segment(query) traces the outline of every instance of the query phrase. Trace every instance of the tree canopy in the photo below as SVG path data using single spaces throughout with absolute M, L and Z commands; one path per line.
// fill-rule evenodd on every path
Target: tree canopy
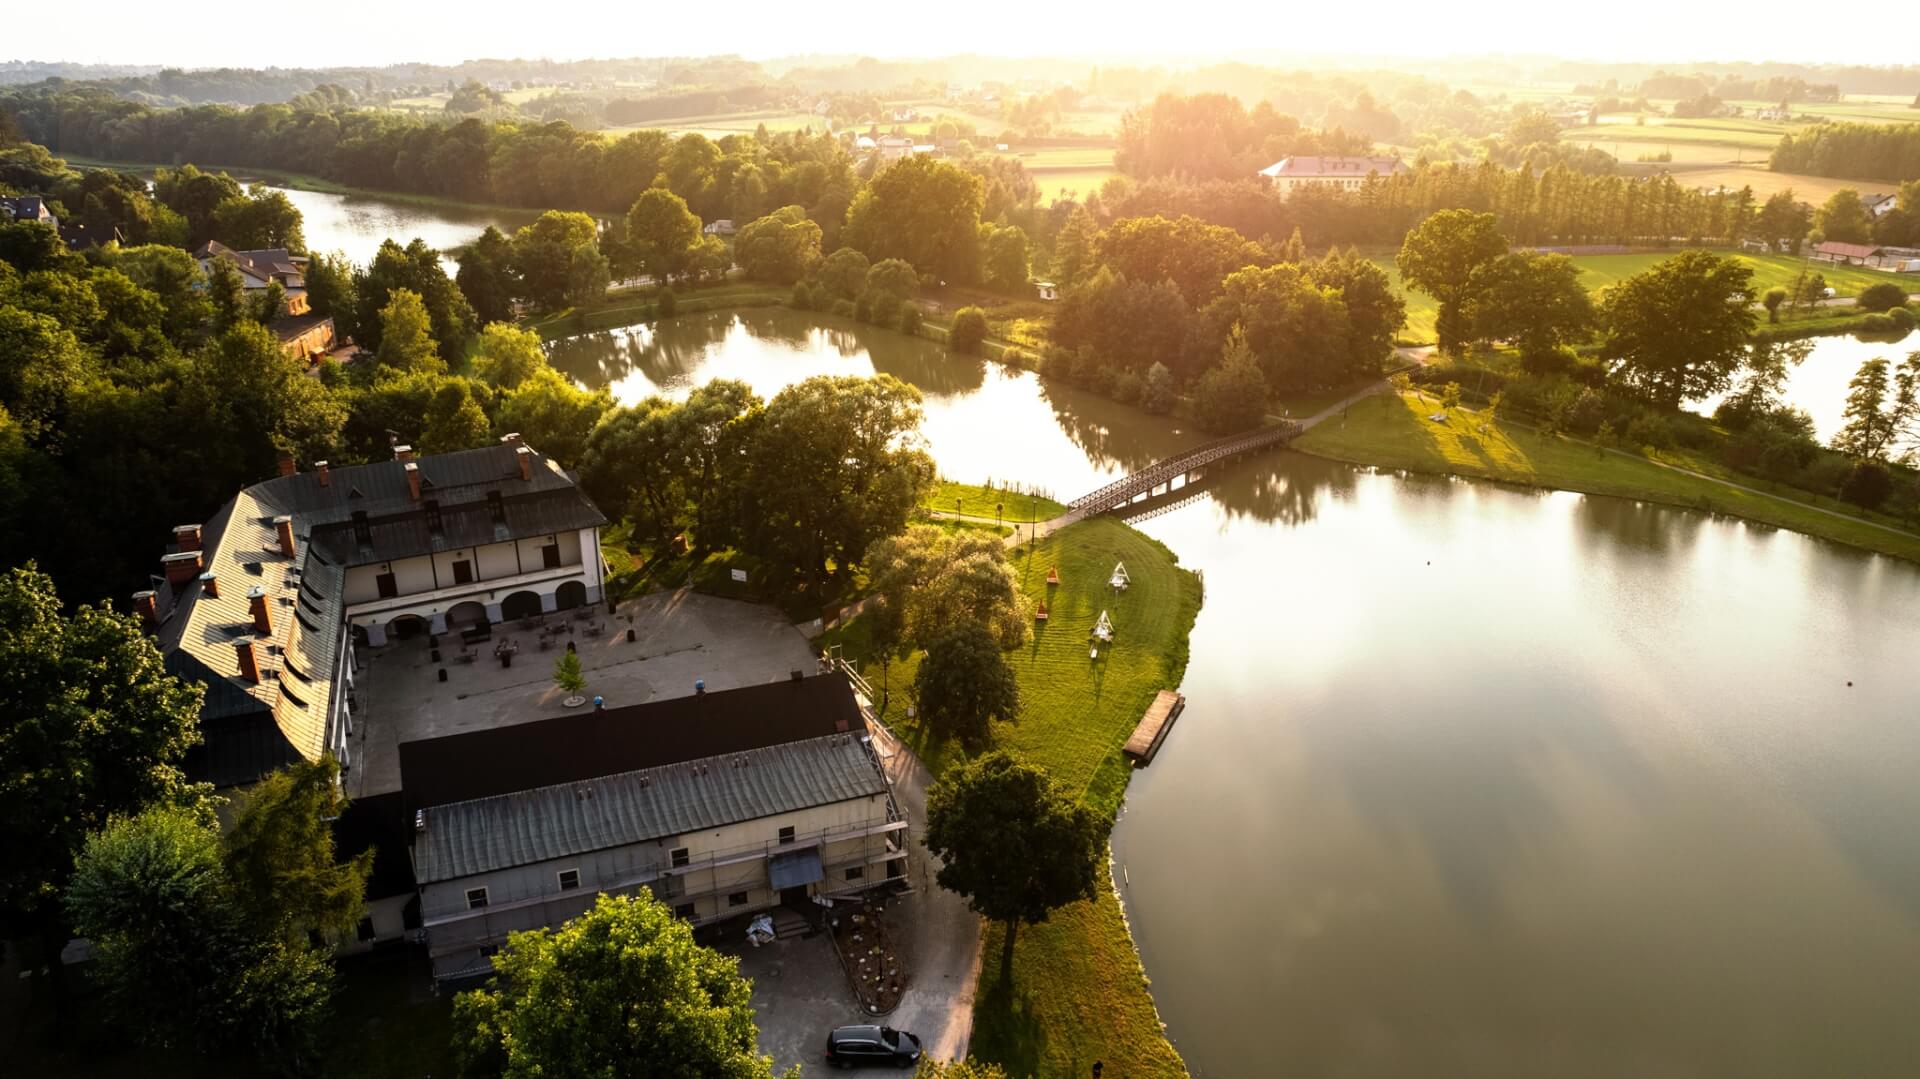
M 806 218 L 804 209 L 799 206 L 786 206 L 741 228 L 735 237 L 734 257 L 748 278 L 789 285 L 808 275 L 820 260 L 822 227 Z
M 1665 260 L 1609 289 L 1601 304 L 1606 333 L 1602 354 L 1625 384 L 1658 404 L 1675 409 L 1684 401 L 1706 397 L 1725 389 L 1747 354 L 1748 338 L 1756 322 L 1752 309 L 1751 270 L 1737 260 L 1692 249 Z
M 983 194 L 980 178 L 954 165 L 923 155 L 913 155 L 888 164 L 858 193 L 848 211 L 843 235 L 847 244 L 863 252 L 870 260 L 903 259 L 917 271 L 953 283 L 973 283 L 979 276 L 979 228 Z

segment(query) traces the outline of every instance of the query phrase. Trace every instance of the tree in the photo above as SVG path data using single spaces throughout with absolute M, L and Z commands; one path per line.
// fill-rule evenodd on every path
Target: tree
M 913 155 L 885 166 L 861 189 L 848 210 L 843 234 L 846 244 L 865 253 L 870 260 L 903 259 L 918 271 L 947 282 L 970 283 L 977 279 L 979 264 L 979 219 L 984 197 L 981 179 L 961 168 L 925 155 Z
M 513 316 L 513 299 L 522 291 L 515 274 L 514 242 L 490 225 L 459 254 L 455 282 L 472 307 L 478 321 L 483 324 L 510 321 Z
M 1501 256 L 1475 269 L 1468 285 L 1465 314 L 1474 336 L 1486 340 L 1506 340 L 1519 347 L 1523 360 L 1537 365 L 1542 358 L 1586 338 L 1593 330 L 1595 317 L 1591 298 L 1579 279 L 1581 270 L 1565 255 L 1530 252 L 1517 252 Z
M 85 834 L 103 826 L 110 817 L 180 793 L 186 784 L 180 766 L 189 748 L 200 740 L 198 718 L 202 689 L 167 675 L 160 653 L 133 618 L 105 608 L 84 607 L 64 616 L 51 579 L 29 564 L 0 578 L 0 695 L 0 845 L 8 853 L 0 862 L 0 908 L 39 916 L 63 888 Z
M 1019 647 L 1029 639 L 1028 608 L 999 537 L 977 532 L 950 532 L 928 525 L 913 525 L 903 533 L 878 540 L 864 556 L 872 592 L 890 596 L 892 610 L 899 615 L 900 637 L 921 648 L 929 648 L 934 638 L 955 625 L 970 623 L 986 627 L 1002 650 Z
M 632 520 L 636 535 L 651 535 L 664 543 L 690 527 L 700 548 L 710 550 L 728 545 L 737 532 L 740 515 L 733 510 L 740 483 L 736 473 L 742 466 L 763 405 L 744 382 L 717 379 L 694 390 L 685 403 L 678 404 L 653 396 L 629 407 L 612 409 L 590 432 L 581 461 L 582 483 L 598 504 Z
M 586 687 L 586 680 L 582 671 L 580 659 L 575 651 L 564 652 L 557 660 L 554 667 L 553 680 L 557 687 L 566 693 L 573 694 L 581 693 Z
M 452 377 L 442 380 L 431 396 L 422 419 L 419 449 L 426 453 L 444 453 L 484 446 L 491 441 L 491 425 L 484 410 L 474 396 L 472 384 L 466 378 Z
M 54 423 L 72 393 L 94 365 L 86 349 L 70 330 L 53 318 L 9 303 L 0 305 L 0 403 L 27 434 L 33 435 Z
M 1202 376 L 1195 388 L 1195 409 L 1200 425 L 1208 431 L 1224 434 L 1259 426 L 1265 415 L 1267 395 L 1266 382 L 1247 345 L 1242 331 L 1236 326 L 1223 353 L 1222 362 Z
M 331 822 L 345 811 L 347 802 L 338 785 L 339 765 L 330 755 L 313 762 L 299 761 L 276 772 L 239 797 L 238 813 L 225 835 L 225 857 L 235 902 L 259 934 L 299 941 L 310 930 L 343 938 L 355 929 L 364 907 L 365 886 L 375 853 L 370 849 L 345 862 L 336 862 Z
M 1856 190 L 1849 188 L 1843 188 L 1834 192 L 1815 214 L 1815 225 L 1828 241 L 1862 244 L 1870 242 L 1873 220 Z
M 332 971 L 324 951 L 256 930 L 236 898 L 222 859 L 219 831 L 208 810 L 160 804 L 131 817 L 116 816 L 87 838 L 75 864 L 65 906 L 76 932 L 93 941 L 105 1006 L 114 1023 L 152 1048 L 182 1047 L 216 1053 L 247 1046 L 275 1070 L 305 1071 L 313 1064 L 332 987 Z
M 729 1079 L 772 1079 L 771 1058 L 759 1055 L 750 986 L 739 974 L 738 960 L 694 943 L 692 929 L 644 890 L 636 896 L 601 896 L 589 911 L 554 931 L 515 932 L 494 963 L 501 976 L 491 987 L 460 994 L 454 1005 L 455 1048 L 462 1075 L 528 1079 L 536 1076 L 593 1075 L 670 1079 L 686 1076 L 723 1076 Z
M 953 1061 L 942 1061 L 923 1056 L 912 1079 L 1010 1079 L 1007 1073 L 1001 1065 L 977 1061 L 972 1058 Z
M 1693 249 L 1662 262 L 1610 288 L 1602 302 L 1602 320 L 1606 334 L 1602 354 L 1624 382 L 1658 405 L 1669 408 L 1723 391 L 1747 354 L 1748 338 L 1756 322 L 1751 307 L 1750 269 L 1736 260 Z
M 789 567 L 803 580 L 823 584 L 831 565 L 846 573 L 880 536 L 899 532 L 934 476 L 932 461 L 919 445 L 920 395 L 917 390 L 885 374 L 870 378 L 817 376 L 784 389 L 756 418 L 734 481 L 733 506 L 743 507 L 737 521 L 741 548 L 773 565 Z
M 302 277 L 309 306 L 314 313 L 333 317 L 343 324 L 351 321 L 357 308 L 356 282 L 352 265 L 343 253 L 336 252 L 331 254 L 321 253 L 311 256 Z
M 1055 908 L 1096 895 L 1104 865 L 1104 850 L 1111 821 L 1056 789 L 1047 772 L 1004 751 L 993 751 L 948 771 L 928 793 L 925 843 L 944 863 L 936 879 L 944 887 L 968 897 L 971 910 L 1006 925 L 1001 958 L 1001 979 L 1010 980 L 1018 926 L 1044 922 Z
M 873 321 L 879 324 L 889 324 L 899 306 L 915 298 L 919 289 L 919 278 L 911 264 L 902 259 L 890 258 L 872 264 L 866 272 L 861 297 L 871 310 Z
M 922 715 L 934 731 L 972 743 L 985 737 L 991 719 L 1013 720 L 1017 714 L 1020 692 L 1013 672 L 991 631 L 979 622 L 962 620 L 947 627 L 931 639 L 911 685 Z
M 190 356 L 181 371 L 179 405 L 197 421 L 175 444 L 176 451 L 201 456 L 197 471 L 241 484 L 272 470 L 282 449 L 307 460 L 327 456 L 336 445 L 347 414 L 341 402 L 305 370 L 304 364 L 289 357 L 273 334 L 255 322 L 242 322 L 213 338 Z
M 1778 323 L 1778 310 L 1788 297 L 1788 292 L 1784 289 L 1776 287 L 1768 290 L 1762 298 L 1762 302 L 1768 314 L 1769 323 Z
M 804 278 L 819 263 L 822 231 L 819 225 L 807 219 L 803 207 L 790 204 L 741 228 L 735 238 L 733 256 L 749 279 L 789 285 Z
M 1207 340 L 1225 343 L 1237 327 L 1250 356 L 1259 367 L 1266 387 L 1277 391 L 1327 388 L 1346 384 L 1358 376 L 1377 373 L 1380 355 L 1361 365 L 1350 340 L 1351 326 L 1345 305 L 1336 289 L 1316 284 L 1299 266 L 1283 264 L 1269 267 L 1248 267 L 1228 275 L 1217 298 L 1201 313 Z
M 853 248 L 843 247 L 834 252 L 821 263 L 818 274 L 820 284 L 832 298 L 853 301 L 866 285 L 870 264 L 866 256 Z
M 1920 352 L 1914 352 L 1896 369 L 1884 358 L 1871 359 L 1862 364 L 1851 381 L 1843 413 L 1845 423 L 1833 439 L 1833 448 L 1862 461 L 1886 461 L 1892 449 L 1910 436 L 1913 427 L 1920 418 Z
M 247 194 L 224 199 L 213 210 L 210 238 L 218 239 L 230 247 L 240 250 L 283 249 L 295 254 L 305 253 L 302 215 L 285 193 L 256 184 Z
M 674 275 L 685 271 L 693 250 L 701 236 L 701 221 L 689 209 L 685 200 L 670 190 L 655 186 L 642 193 L 629 209 L 626 219 L 625 251 L 634 269 L 662 284 L 668 283 Z
M 988 287 L 1013 295 L 1030 296 L 1028 239 L 1026 233 L 1014 225 L 995 226 L 983 225 L 984 279 Z
M 1871 312 L 1884 312 L 1903 305 L 1907 299 L 1907 289 L 1900 284 L 1894 282 L 1885 281 L 1872 284 L 1863 289 L 1857 298 L 1857 305 L 1863 310 Z
M 976 306 L 966 306 L 956 312 L 949 338 L 949 345 L 955 351 L 972 354 L 978 352 L 987 334 L 988 328 L 984 311 Z
M 1860 460 L 1855 462 L 1842 483 L 1840 494 L 1841 498 L 1867 509 L 1877 509 L 1892 492 L 1893 486 L 1892 476 L 1884 464 L 1873 460 Z
M 1099 247 L 1100 264 L 1132 281 L 1150 284 L 1170 280 L 1190 306 L 1201 307 L 1220 292 L 1224 278 L 1245 267 L 1266 265 L 1270 260 L 1262 249 L 1230 228 L 1211 224 L 1184 214 L 1173 220 L 1158 215 L 1117 220 L 1102 236 Z
M 518 432 L 528 444 L 567 467 L 572 467 L 581 461 L 590 435 L 598 422 L 613 406 L 611 394 L 605 387 L 592 391 L 582 389 L 550 367 L 542 367 L 505 396 L 495 420 L 495 428 L 498 433 Z
M 1494 214 L 1455 209 L 1437 211 L 1408 233 L 1395 260 L 1403 280 L 1434 297 L 1440 306 L 1436 322 L 1440 350 L 1456 353 L 1472 332 L 1465 309 L 1472 294 L 1471 278 L 1476 270 L 1507 253 L 1508 242 L 1498 229 Z
M 390 240 L 383 241 L 365 272 L 356 276 L 357 309 L 351 325 L 341 327 L 365 348 L 378 352 L 384 328 L 380 313 L 389 305 L 394 292 L 403 288 L 416 294 L 426 309 L 438 354 L 442 357 L 461 357 L 475 329 L 475 313 L 460 290 L 446 274 L 438 252 L 417 237 L 404 248 Z
M 1350 361 L 1347 368 L 1356 375 L 1375 373 L 1391 353 L 1396 336 L 1405 324 L 1405 301 L 1394 288 L 1385 270 L 1352 248 L 1343 254 L 1332 253 L 1305 265 L 1307 277 L 1316 284 L 1337 289 L 1347 314 Z
M 213 329 L 217 332 L 226 330 L 244 319 L 253 318 L 255 314 L 246 302 L 243 280 L 234 264 L 225 258 L 210 259 L 206 269 L 207 299 L 211 308 Z
M 485 326 L 478 338 L 473 359 L 474 372 L 481 379 L 497 389 L 512 390 L 542 371 L 551 369 L 538 333 L 499 321 Z
M 1755 225 L 1758 235 L 1769 245 L 1785 242 L 1790 251 L 1797 254 L 1812 226 L 1812 208 L 1798 200 L 1790 187 L 1769 196 L 1758 215 Z
M 603 297 L 610 277 L 608 260 L 599 250 L 599 226 L 588 213 L 549 211 L 514 234 L 510 266 L 527 298 L 548 311 L 584 303 Z
M 1141 407 L 1150 414 L 1163 415 L 1171 411 L 1176 399 L 1176 389 L 1171 371 L 1162 363 L 1156 361 L 1148 368 L 1141 399 Z
M 375 352 L 375 360 L 383 368 L 402 373 L 436 373 L 446 370 L 432 335 L 430 317 L 418 293 L 402 288 L 393 291 L 388 302 L 378 314 L 381 327 L 380 343 Z

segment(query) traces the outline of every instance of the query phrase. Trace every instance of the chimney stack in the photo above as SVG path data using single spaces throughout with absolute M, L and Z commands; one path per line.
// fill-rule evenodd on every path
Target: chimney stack
M 175 549 L 181 552 L 196 551 L 202 548 L 201 536 L 202 525 L 198 524 L 177 525 L 173 530 Z
M 520 480 L 525 481 L 530 481 L 532 476 L 533 452 L 529 447 L 520 444 L 515 451 L 518 464 Z
M 276 527 L 279 545 L 282 554 L 290 558 L 295 556 L 296 552 L 295 539 L 292 520 L 291 516 L 282 515 L 275 518 L 274 523 Z
M 261 681 L 259 666 L 253 639 L 243 638 L 235 642 L 238 663 L 241 677 L 253 684 Z
M 417 464 L 409 460 L 403 466 L 407 481 L 410 500 L 417 503 L 421 500 L 421 480 Z
M 511 432 L 501 436 L 499 440 L 501 444 L 510 445 L 516 447 L 521 446 L 523 442 L 521 433 L 517 432 Z
M 280 451 L 278 461 L 279 475 L 284 477 L 295 475 L 298 471 L 296 457 L 289 451 Z
M 263 587 L 255 586 L 248 593 L 253 628 L 256 634 L 270 637 L 273 633 L 272 616 L 267 595 Z
M 196 579 L 204 568 L 201 551 L 196 549 L 174 553 L 163 556 L 162 561 L 165 577 L 176 594 L 183 592 L 191 581 Z
M 157 630 L 159 622 L 156 593 L 150 589 L 134 593 L 132 597 L 134 609 L 142 619 L 144 627 L 149 631 Z
M 216 574 L 209 570 L 199 576 L 204 594 L 209 598 L 218 598 L 219 594 Z
M 329 461 L 315 461 L 315 465 L 319 486 L 324 487 L 329 487 L 331 482 Z
M 414 454 L 413 449 L 410 444 L 397 444 L 393 446 L 394 460 L 401 462 L 411 462 L 414 458 Z

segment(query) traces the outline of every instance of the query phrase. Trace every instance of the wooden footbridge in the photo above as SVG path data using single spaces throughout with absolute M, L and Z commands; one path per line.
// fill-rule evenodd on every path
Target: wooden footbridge
M 1215 440 L 1158 462 L 1068 503 L 1069 511 L 1082 518 L 1122 509 L 1132 502 L 1155 493 L 1172 493 L 1174 481 L 1190 477 L 1196 471 L 1229 458 L 1287 442 L 1306 428 L 1301 423 L 1290 421 Z

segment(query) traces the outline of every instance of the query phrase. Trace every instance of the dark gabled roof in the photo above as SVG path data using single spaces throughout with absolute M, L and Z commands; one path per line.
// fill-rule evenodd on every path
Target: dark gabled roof
M 864 721 L 846 676 L 835 673 L 676 698 L 402 744 L 399 748 L 403 792 L 410 808 L 444 805 L 774 746 L 836 734 L 864 732 Z
M 375 850 L 374 862 L 366 884 L 366 899 L 373 900 L 412 893 L 417 889 L 407 849 L 413 837 L 402 794 L 393 792 L 353 799 L 332 826 L 336 859 L 347 860 L 369 849 Z

